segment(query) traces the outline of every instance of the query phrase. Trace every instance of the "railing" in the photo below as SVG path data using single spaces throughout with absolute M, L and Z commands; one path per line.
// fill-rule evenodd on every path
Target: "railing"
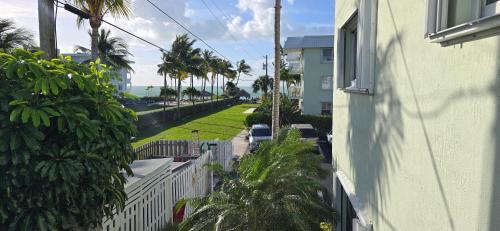
M 301 89 L 299 86 L 290 86 L 288 89 L 288 97 L 291 99 L 298 99 L 302 98 Z
M 303 70 L 302 63 L 298 62 L 290 62 L 288 65 L 290 66 L 288 67 L 290 72 L 290 74 L 302 74 Z
M 202 141 L 180 140 L 159 140 L 147 143 L 135 149 L 135 152 L 139 160 L 163 157 L 170 157 L 175 159 L 175 161 L 186 161 L 198 157 L 202 149 L 208 150 L 208 149 L 212 151 L 213 158 L 213 162 L 217 162 L 223 166 L 225 171 L 231 171 L 231 163 L 233 156 L 233 149 L 231 141 Z

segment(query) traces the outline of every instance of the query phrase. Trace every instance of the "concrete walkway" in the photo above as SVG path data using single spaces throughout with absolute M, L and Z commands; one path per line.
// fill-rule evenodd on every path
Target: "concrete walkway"
M 243 114 L 251 114 L 257 109 L 255 108 L 251 108 L 243 112 Z
M 246 137 L 248 134 L 247 130 L 242 130 L 238 135 L 231 140 L 233 147 L 233 155 L 238 157 L 239 158 L 240 158 L 245 154 L 248 152 L 248 140 L 246 140 Z

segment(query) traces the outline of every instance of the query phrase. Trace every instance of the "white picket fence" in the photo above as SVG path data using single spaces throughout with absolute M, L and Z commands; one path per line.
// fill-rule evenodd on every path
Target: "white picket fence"
M 173 208 L 172 199 L 172 171 L 171 167 L 173 162 L 172 158 L 162 158 L 164 159 L 144 160 L 135 161 L 130 165 L 135 175 L 131 177 L 127 177 L 127 183 L 125 186 L 125 191 L 128 197 L 123 211 L 117 214 L 111 219 L 105 220 L 102 225 L 102 230 L 109 231 L 141 230 L 148 231 L 162 230 L 172 219 Z
M 139 160 L 133 162 L 131 166 L 134 176 L 128 177 L 125 191 L 128 197 L 123 211 L 117 214 L 111 219 L 107 219 L 103 221 L 101 230 L 110 231 L 152 231 L 163 230 L 173 219 L 175 206 L 180 200 L 198 197 L 206 195 L 210 192 L 213 186 L 213 175 L 206 165 L 210 163 L 220 163 L 226 171 L 230 171 L 233 154 L 233 148 L 230 141 L 203 141 L 195 142 L 183 140 L 172 141 L 162 140 L 148 143 L 135 150 Z M 192 213 L 192 209 L 187 205 L 184 212 L 184 218 L 188 217 Z M 174 161 L 186 162 L 174 169 Z
M 212 186 L 212 181 L 213 181 L 211 172 L 207 170 L 207 164 L 211 162 L 212 155 L 210 151 L 208 151 L 207 154 L 202 155 L 198 159 L 191 161 L 187 167 L 184 167 L 177 171 L 173 173 L 172 182 L 172 204 L 175 206 L 180 200 L 185 199 L 194 198 L 206 195 L 209 193 Z M 184 217 L 188 217 L 192 211 L 188 203 L 185 209 Z

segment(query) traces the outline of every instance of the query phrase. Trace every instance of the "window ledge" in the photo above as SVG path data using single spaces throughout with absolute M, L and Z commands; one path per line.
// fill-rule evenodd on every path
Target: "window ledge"
M 354 89 L 340 88 L 340 90 L 344 91 L 346 93 L 362 94 L 366 95 L 370 95 L 373 93 L 370 93 L 368 89 L 363 89 L 357 88 L 359 89 Z
M 441 45 L 446 46 L 456 44 L 462 42 L 467 41 L 494 34 L 498 33 L 500 30 L 493 31 L 489 33 L 486 32 L 495 29 L 500 29 L 500 15 L 491 16 L 482 18 L 466 23 L 452 27 L 429 35 L 430 41 L 433 43 L 441 43 Z

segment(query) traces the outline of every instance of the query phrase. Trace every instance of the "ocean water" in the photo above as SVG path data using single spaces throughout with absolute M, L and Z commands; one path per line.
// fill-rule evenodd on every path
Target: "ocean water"
M 162 86 L 154 86 L 153 89 L 152 89 L 148 91 L 146 90 L 147 86 L 132 86 L 129 92 L 135 95 L 140 97 L 153 96 L 159 96 L 160 94 L 160 90 Z M 256 98 L 261 96 L 261 92 L 254 93 L 252 87 L 250 86 L 240 86 L 240 89 L 247 91 L 251 96 L 252 98 Z M 220 86 L 219 89 L 219 95 L 222 95 L 223 91 L 223 90 Z M 207 86 L 205 91 L 209 92 L 211 91 L 210 86 Z M 203 88 L 200 86 L 195 86 L 196 89 L 200 90 Z M 214 87 L 214 95 L 216 95 L 216 91 L 217 91 L 216 87 Z M 186 89 L 188 87 L 186 86 L 182 86 L 182 90 Z

